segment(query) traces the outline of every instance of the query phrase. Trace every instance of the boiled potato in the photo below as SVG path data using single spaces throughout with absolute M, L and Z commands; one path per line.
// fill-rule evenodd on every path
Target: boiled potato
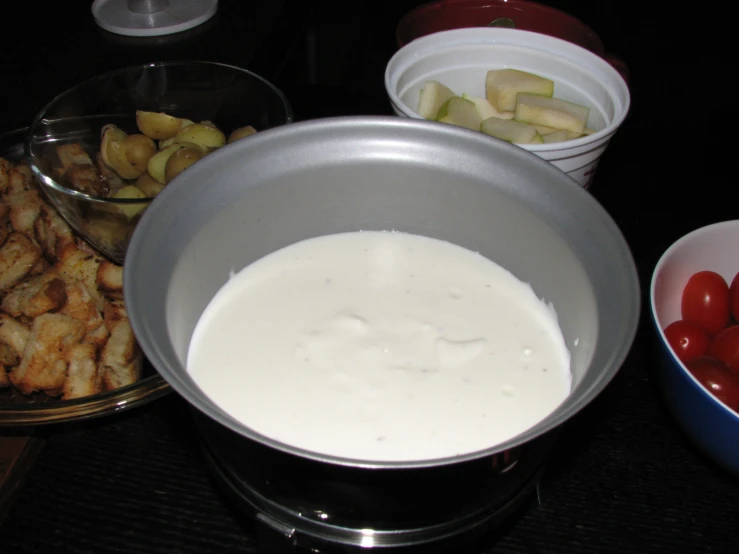
M 168 158 L 178 150 L 185 147 L 183 145 L 175 143 L 161 150 L 151 157 L 148 163 L 148 171 L 152 178 L 162 184 L 166 184 L 166 180 L 165 169 Z
M 103 127 L 101 147 L 101 155 L 104 163 L 119 175 L 123 179 L 134 179 L 140 176 L 143 172 L 138 168 L 133 166 L 128 159 L 126 155 L 126 151 L 123 145 L 127 135 L 124 131 L 114 125 L 110 124 Z
M 219 148 L 226 144 L 226 138 L 223 132 L 216 128 L 208 124 L 200 123 L 195 123 L 182 129 L 177 133 L 175 141 L 180 144 L 185 143 L 192 143 L 198 145 L 202 150 L 209 150 Z
M 113 198 L 120 199 L 145 199 L 149 197 L 140 189 L 134 185 L 127 185 L 122 188 L 113 195 Z M 146 205 L 144 204 L 134 204 L 128 205 L 122 204 L 115 207 L 128 218 L 131 219 L 145 209 Z
M 182 126 L 182 120 L 165 113 L 144 111 L 138 110 L 136 114 L 137 125 L 140 131 L 149 138 L 158 140 L 171 138 L 175 136 Z
M 133 134 L 127 136 L 122 142 L 122 147 L 124 150 L 126 158 L 130 165 L 142 174 L 147 171 L 148 160 L 157 152 L 157 148 L 155 142 L 150 138 L 143 134 Z
M 195 146 L 184 146 L 171 154 L 166 161 L 165 172 L 166 183 L 168 183 L 183 171 L 201 159 L 204 155 L 202 150 Z
M 249 125 L 235 129 L 229 136 L 227 142 L 229 145 L 237 140 L 250 136 L 258 132 L 256 130 L 253 126 Z
M 165 185 L 159 182 L 152 177 L 148 172 L 141 175 L 136 181 L 135 186 L 141 190 L 149 197 L 154 197 L 160 193 L 163 189 Z

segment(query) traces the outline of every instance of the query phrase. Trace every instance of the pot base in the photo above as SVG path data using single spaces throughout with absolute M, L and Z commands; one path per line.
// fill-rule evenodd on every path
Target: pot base
M 228 465 L 220 461 L 204 441 L 202 452 L 212 474 L 220 487 L 234 504 L 237 510 L 254 522 L 259 554 L 298 553 L 329 554 L 357 554 L 370 548 L 379 548 L 386 552 L 396 552 L 406 554 L 438 554 L 458 552 L 463 545 L 470 547 L 484 535 L 496 528 L 509 518 L 533 495 L 543 473 L 544 465 L 529 476 L 515 493 L 502 504 L 499 498 L 491 498 L 490 505 L 474 514 L 463 514 L 443 525 L 436 524 L 405 529 L 384 529 L 380 531 L 370 528 L 351 528 L 326 522 L 320 523 L 306 517 L 294 508 L 279 505 L 263 496 L 252 486 L 229 469 Z

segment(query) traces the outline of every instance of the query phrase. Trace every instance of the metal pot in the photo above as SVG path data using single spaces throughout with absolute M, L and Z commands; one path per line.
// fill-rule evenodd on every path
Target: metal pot
M 557 168 L 521 148 L 457 127 L 425 121 L 369 116 L 315 120 L 265 131 L 209 155 L 175 179 L 152 204 L 137 227 L 125 263 L 125 294 L 131 322 L 142 348 L 159 372 L 194 408 L 206 456 L 217 478 L 254 516 L 294 545 L 296 534 L 334 544 L 373 547 L 435 543 L 494 522 L 533 488 L 555 438 L 556 430 L 597 395 L 617 372 L 633 341 L 639 314 L 639 287 L 633 259 L 618 227 L 590 194 Z M 553 303 L 572 358 L 573 389 L 567 400 L 546 419 L 513 439 L 478 452 L 453 458 L 379 462 L 334 457 L 307 451 L 264 437 L 227 415 L 205 396 L 186 372 L 185 363 L 190 337 L 203 309 L 232 272 L 277 249 L 305 238 L 329 233 L 373 229 L 393 229 L 440 238 L 482 253 L 530 284 L 539 296 Z

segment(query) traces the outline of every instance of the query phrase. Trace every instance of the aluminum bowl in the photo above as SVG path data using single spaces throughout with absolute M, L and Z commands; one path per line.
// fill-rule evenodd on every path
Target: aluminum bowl
M 417 516 L 425 498 L 435 494 L 436 517 L 448 518 L 457 505 L 435 493 L 434 483 L 455 490 L 460 512 L 479 515 L 477 501 L 506 503 L 541 467 L 549 447 L 542 447 L 558 428 L 595 398 L 615 375 L 630 349 L 636 331 L 640 305 L 638 279 L 632 256 L 619 229 L 602 207 L 575 180 L 526 150 L 452 126 L 402 118 L 365 116 L 313 120 L 267 131 L 218 151 L 180 176 L 155 199 L 134 233 L 125 263 L 125 291 L 131 323 L 143 349 L 158 371 L 192 406 L 207 450 L 239 490 L 271 514 L 277 503 L 295 507 L 296 525 L 312 518 L 323 534 L 348 544 L 365 545 L 367 528 L 377 530 L 370 540 L 379 542 L 384 531 L 398 542 L 402 534 L 389 532 L 379 521 L 399 523 L 397 517 L 371 519 L 372 506 L 412 506 L 405 517 Z M 572 357 L 573 388 L 569 397 L 550 416 L 515 438 L 477 452 L 453 458 L 381 462 L 333 457 L 303 450 L 260 435 L 227 415 L 206 397 L 184 369 L 191 334 L 204 308 L 229 275 L 268 253 L 302 239 L 336 232 L 393 229 L 444 239 L 482 253 L 532 285 L 538 296 L 552 302 Z M 358 529 L 349 539 L 341 534 L 327 507 L 342 499 L 346 510 L 341 529 Z M 378 502 L 384 490 L 394 501 Z M 367 492 L 367 505 L 360 498 L 358 487 Z M 443 521 L 435 521 L 428 529 L 441 529 Z M 419 525 L 418 519 L 406 521 L 408 528 Z M 207 179 L 209 195 L 201 193 Z

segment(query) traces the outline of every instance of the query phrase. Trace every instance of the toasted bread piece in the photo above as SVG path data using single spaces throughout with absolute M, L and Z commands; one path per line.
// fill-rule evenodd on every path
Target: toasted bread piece
M 66 315 L 46 313 L 34 319 L 30 334 L 19 365 L 11 370 L 10 377 L 11 381 L 16 388 L 24 394 L 29 394 L 35 391 L 44 391 L 51 395 L 60 395 L 66 375 L 67 363 L 65 359 L 66 352 L 69 347 L 79 342 L 84 333 L 84 324 Z
M 8 223 L 6 219 L 4 219 L 0 215 L 0 245 L 4 244 L 4 243 L 12 229 Z M 0 201 L 0 207 L 4 206 Z
M 107 260 L 103 260 L 98 267 L 96 279 L 96 283 L 99 290 L 108 298 L 118 300 L 123 299 L 123 267 Z
M 30 328 L 7 314 L 0 314 L 0 343 L 6 345 L 11 348 L 15 356 L 20 360 L 25 350 L 30 333 Z
M 46 312 L 59 310 L 66 303 L 67 295 L 64 281 L 59 276 L 57 271 L 51 269 L 43 273 L 17 285 L 7 293 L 0 304 L 0 309 L 11 316 L 17 317 L 22 315 L 29 318 L 33 318 Z
M 10 172 L 13 166 L 13 164 L 4 158 L 0 157 L 0 194 L 4 194 L 8 192 L 8 188 L 10 179 Z
M 67 375 L 62 391 L 62 399 L 71 399 L 83 397 L 102 392 L 102 386 L 96 347 L 90 344 L 81 343 L 72 346 L 67 350 L 66 359 L 68 364 Z
M 7 372 L 7 368 L 0 364 L 0 389 L 9 387 L 11 383 L 10 382 L 9 376 Z
M 105 322 L 110 332 L 110 336 L 102 352 L 101 361 L 103 388 L 109 391 L 135 382 L 140 378 L 142 367 L 142 358 L 122 302 L 106 302 L 104 313 Z
M 10 207 L 7 201 L 7 197 L 3 194 L 0 198 L 0 220 L 2 220 L 4 224 L 8 224 L 7 223 L 6 217 L 9 215 Z M 0 157 L 0 162 L 2 159 Z
M 95 302 L 84 283 L 74 280 L 67 280 L 64 284 L 66 301 L 59 312 L 74 318 L 82 322 L 85 326 L 85 335 L 94 331 L 104 323 L 102 315 Z
M 3 245 L 0 249 L 0 292 L 7 290 L 21 281 L 29 274 L 36 264 L 42 257 L 42 251 L 36 244 L 23 234 L 16 231 L 9 233 L 8 237 Z
M 31 189 L 9 194 L 6 198 L 10 209 L 9 214 L 11 226 L 17 231 L 21 232 L 30 238 L 34 240 L 34 224 L 41 210 L 42 203 L 39 190 Z
M 4 373 L 5 368 L 15 367 L 19 362 L 19 358 L 15 351 L 8 345 L 0 342 L 0 366 Z
M 15 192 L 20 192 L 32 188 L 34 185 L 33 175 L 29 166 L 25 164 L 17 164 L 10 170 L 7 189 L 7 193 L 11 194 Z
M 75 244 L 75 238 L 72 230 L 65 220 L 57 213 L 57 211 L 47 204 L 43 203 L 39 214 L 35 221 L 34 228 L 34 236 L 37 242 L 48 259 L 54 261 L 58 259 L 57 251 L 66 246 Z
M 54 266 L 65 281 L 79 281 L 84 284 L 98 309 L 102 310 L 104 305 L 103 296 L 97 289 L 96 280 L 98 267 L 103 259 L 101 255 L 85 251 L 89 247 L 80 242 L 78 247 L 78 243 L 66 245 L 57 250 L 58 260 Z
M 91 164 L 73 164 L 66 171 L 63 178 L 64 182 L 68 187 L 93 196 L 107 196 L 108 190 L 108 185 L 99 172 L 96 166 Z
M 90 157 L 84 149 L 79 143 L 58 145 L 55 149 L 63 170 L 67 170 L 74 165 L 92 165 L 92 161 Z
M 70 347 L 80 342 L 85 332 L 85 327 L 83 323 L 67 315 L 52 313 L 45 313 L 34 319 L 29 337 L 19 365 L 12 369 L 10 373 L 10 379 L 13 385 L 23 394 L 30 394 L 35 391 L 43 391 L 53 396 L 61 394 L 67 373 L 66 353 Z
M 87 333 L 87 334 L 83 339 L 83 343 L 90 344 L 95 347 L 98 352 L 104 348 L 110 334 L 104 322 L 99 327 Z

